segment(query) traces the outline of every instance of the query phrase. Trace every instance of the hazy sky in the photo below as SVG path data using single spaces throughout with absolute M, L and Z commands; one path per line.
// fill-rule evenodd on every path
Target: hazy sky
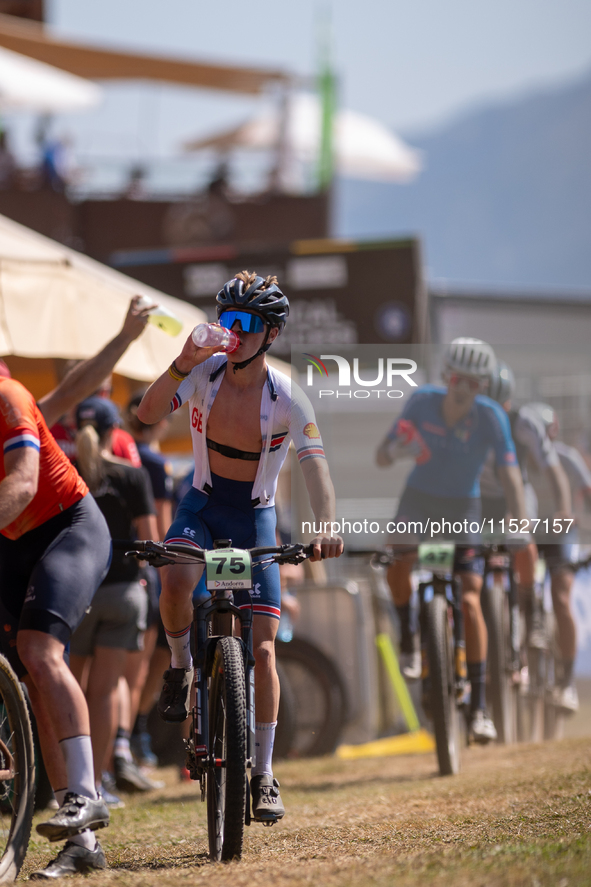
M 376 117 L 397 132 L 407 135 L 436 126 L 469 106 L 551 86 L 581 75 L 591 66 L 591 1 L 587 0 L 418 0 L 402 3 L 391 0 L 304 0 L 288 3 L 277 0 L 113 0 L 47 0 L 49 24 L 57 33 L 84 41 L 229 63 L 279 67 L 307 76 L 316 72 L 319 12 L 332 5 L 334 63 L 340 79 L 341 104 Z M 59 133 L 71 133 L 78 160 L 100 157 L 113 164 L 175 155 L 186 138 L 208 134 L 246 119 L 260 106 L 260 101 L 188 88 L 128 83 L 106 86 L 104 104 L 89 112 L 64 116 L 55 123 Z M 32 140 L 33 120 L 22 115 L 9 121 L 13 146 L 32 161 L 37 154 Z
M 374 115 L 395 129 L 406 130 L 433 123 L 469 103 L 501 96 L 576 75 L 591 65 L 591 3 L 587 0 L 416 0 L 404 3 L 393 0 L 332 0 L 335 65 L 341 77 L 343 101 L 352 108 Z M 299 0 L 287 3 L 280 0 L 206 0 L 101 0 L 101 4 L 82 0 L 48 0 L 50 20 L 58 31 L 89 40 L 230 62 L 278 66 L 305 74 L 314 72 L 316 61 L 316 22 L 319 9 L 328 5 L 327 0 Z

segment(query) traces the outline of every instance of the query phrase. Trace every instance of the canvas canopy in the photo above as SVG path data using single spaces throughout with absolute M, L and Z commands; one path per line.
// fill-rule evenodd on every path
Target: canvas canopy
M 204 63 L 189 59 L 181 59 L 112 50 L 98 46 L 91 46 L 54 37 L 40 24 L 6 15 L 0 15 L 0 45 L 82 77 L 93 79 L 133 79 L 152 80 L 248 94 L 257 94 L 265 90 L 269 84 L 287 82 L 289 78 L 286 73 L 278 70 Z
M 102 90 L 98 85 L 54 67 L 4 48 L 0 46 L 0 110 L 31 110 L 46 113 L 82 110 L 96 105 L 102 99 Z
M 183 301 L 166 295 L 43 236 L 5 217 L 0 215 L 0 354 L 31 358 L 87 358 L 98 352 L 121 328 L 131 297 L 136 294 L 144 295 L 175 314 L 183 323 L 183 331 L 173 338 L 150 323 L 138 340 L 133 343 L 117 365 L 116 372 L 137 380 L 150 381 L 160 375 L 178 354 L 187 335 L 196 324 L 206 319 L 202 311 Z

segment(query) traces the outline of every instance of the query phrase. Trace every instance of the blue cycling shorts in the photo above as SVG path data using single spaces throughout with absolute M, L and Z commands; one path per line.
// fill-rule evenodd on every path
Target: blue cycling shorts
M 166 543 L 181 542 L 200 548 L 212 549 L 214 539 L 231 539 L 233 547 L 244 548 L 276 545 L 276 516 L 274 507 L 257 509 L 252 506 L 252 493 L 253 483 L 228 479 L 212 474 L 212 490 L 209 495 L 192 487 L 179 504 L 174 520 L 166 536 Z M 265 615 L 280 619 L 281 593 L 279 569 L 277 563 L 262 567 L 255 562 L 253 572 L 254 587 L 250 594 L 239 590 L 234 591 L 235 604 L 240 608 L 249 608 L 252 597 L 254 615 Z M 196 591 L 199 597 L 205 590 L 203 577 Z
M 460 498 L 436 497 L 413 488 L 406 487 L 401 497 L 394 523 L 413 523 L 422 525 L 423 532 L 420 536 L 421 541 L 436 542 L 442 538 L 457 543 L 454 562 L 454 573 L 475 573 L 482 576 L 484 568 L 483 559 L 478 550 L 480 539 L 480 533 L 470 531 L 470 524 L 477 523 L 479 529 L 481 518 L 481 503 L 479 498 L 464 497 Z M 446 521 L 447 536 L 445 532 L 437 536 L 430 536 L 431 520 L 441 522 Z M 391 542 L 402 544 L 413 543 L 417 540 L 416 536 L 395 534 L 390 537 Z M 450 532 L 449 524 L 453 525 L 457 521 L 463 525 L 462 531 L 458 533 Z

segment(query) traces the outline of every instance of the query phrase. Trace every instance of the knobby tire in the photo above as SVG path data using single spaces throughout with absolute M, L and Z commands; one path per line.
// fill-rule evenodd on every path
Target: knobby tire
M 35 790 L 35 774 L 33 736 L 26 701 L 17 677 L 6 659 L 0 655 L 0 738 L 12 757 L 11 777 L 0 782 L 0 883 L 8 883 L 16 879 L 25 857 L 29 841 L 34 810 Z M 2 752 L 0 758 L 0 770 L 8 769 L 9 763 Z
M 246 759 L 246 700 L 245 679 L 242 648 L 237 638 L 223 637 L 218 641 L 215 652 L 209 696 L 210 752 L 214 759 L 224 762 L 224 766 L 211 766 L 207 773 L 207 815 L 210 858 L 214 861 L 227 861 L 240 858 L 242 853 L 246 808 L 247 786 Z
M 509 612 L 506 592 L 502 584 L 494 582 L 488 587 L 483 589 L 482 598 L 482 607 L 488 633 L 488 647 L 487 668 L 488 676 L 487 695 L 497 733 L 499 743 L 507 744 L 515 741 L 516 723 L 517 689 L 513 686 L 512 676 L 508 669 L 510 637 Z
M 455 697 L 454 654 L 453 632 L 448 617 L 448 602 L 444 596 L 436 594 L 426 606 L 429 673 L 431 696 L 431 713 L 433 721 L 439 770 L 442 776 L 457 774 L 460 768 L 460 747 L 461 743 L 459 715 Z

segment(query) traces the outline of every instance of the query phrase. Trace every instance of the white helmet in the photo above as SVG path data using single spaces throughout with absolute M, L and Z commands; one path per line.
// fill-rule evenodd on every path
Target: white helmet
M 557 417 L 556 412 L 553 407 L 548 404 L 539 402 L 536 402 L 527 404 L 527 407 L 535 412 L 537 416 L 541 419 L 547 431 L 555 423 L 557 423 Z
M 476 338 L 461 337 L 455 339 L 447 346 L 445 354 L 445 370 L 453 372 L 457 372 L 464 375 L 482 378 L 489 377 L 494 370 L 497 362 L 493 349 L 488 343 Z

